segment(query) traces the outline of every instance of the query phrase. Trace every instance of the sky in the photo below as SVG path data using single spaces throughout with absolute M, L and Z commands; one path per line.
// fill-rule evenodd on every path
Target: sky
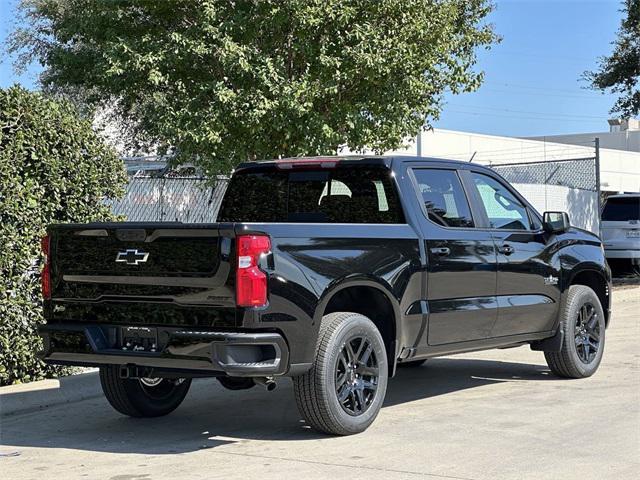
M 622 16 L 620 12 L 621 2 L 617 0 L 586 1 L 582 0 L 497 0 L 495 10 L 488 19 L 502 39 L 501 43 L 486 51 L 479 51 L 477 69 L 485 72 L 485 82 L 477 92 L 459 95 L 447 95 L 446 104 L 439 121 L 433 123 L 436 128 L 509 136 L 526 136 L 608 131 L 609 110 L 615 101 L 615 96 L 591 91 L 580 77 L 584 71 L 596 69 L 598 58 L 610 53 Z M 19 83 L 28 88 L 37 88 L 37 74 L 42 68 L 33 64 L 25 74 L 18 76 L 13 72 L 10 60 L 4 52 L 0 64 L 0 88 Z M 15 6 L 18 0 L 0 0 L 0 44 L 4 43 L 15 22 Z

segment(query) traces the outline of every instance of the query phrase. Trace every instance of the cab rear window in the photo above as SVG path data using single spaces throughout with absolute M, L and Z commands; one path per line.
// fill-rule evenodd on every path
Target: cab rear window
M 601 216 L 601 220 L 606 221 L 619 221 L 640 220 L 640 197 L 615 197 L 607 199 Z
M 279 170 L 241 171 L 233 176 L 227 189 L 217 221 L 222 222 L 314 223 L 406 223 L 402 211 L 390 172 L 386 167 L 350 167 L 349 168 L 311 169 L 284 171 Z

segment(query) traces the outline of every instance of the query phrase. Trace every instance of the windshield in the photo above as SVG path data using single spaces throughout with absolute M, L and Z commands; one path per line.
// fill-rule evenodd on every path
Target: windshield
M 226 191 L 217 221 L 222 222 L 324 223 L 405 223 L 395 187 L 389 170 L 385 167 L 357 167 L 351 166 L 347 168 L 290 170 L 266 169 L 241 171 L 233 176 Z
M 619 221 L 640 220 L 640 196 L 630 197 L 620 197 L 610 198 L 606 201 L 601 218 L 604 221 Z

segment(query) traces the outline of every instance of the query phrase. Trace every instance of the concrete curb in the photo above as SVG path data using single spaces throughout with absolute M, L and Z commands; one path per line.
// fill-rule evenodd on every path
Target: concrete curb
M 97 370 L 93 370 L 85 373 L 54 379 L 39 381 L 23 384 L 0 387 L 0 416 L 3 417 L 36 411 L 48 407 L 76 402 L 101 396 L 102 392 Z

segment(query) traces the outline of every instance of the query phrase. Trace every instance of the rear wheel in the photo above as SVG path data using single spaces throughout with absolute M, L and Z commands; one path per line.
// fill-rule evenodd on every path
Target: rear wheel
M 153 417 L 166 415 L 176 409 L 183 401 L 190 387 L 191 379 L 143 378 L 137 379 L 121 378 L 119 373 L 120 367 L 115 365 L 100 367 L 100 380 L 103 391 L 107 399 L 114 409 L 123 414 L 134 417 Z
M 586 286 L 580 285 L 573 285 L 569 289 L 561 314 L 560 327 L 564 332 L 563 343 L 560 352 L 545 352 L 545 358 L 552 372 L 558 376 L 570 378 L 583 378 L 591 376 L 598 368 L 602 358 L 605 342 L 605 320 L 604 313 L 598 297 L 593 290 Z
M 322 320 L 318 339 L 316 357 L 312 367 L 308 372 L 293 379 L 295 396 L 299 411 L 310 426 L 320 431 L 331 434 L 346 435 L 362 432 L 374 421 L 382 405 L 387 388 L 387 359 L 384 342 L 378 330 L 371 320 L 362 315 L 348 312 L 337 312 L 326 315 Z

